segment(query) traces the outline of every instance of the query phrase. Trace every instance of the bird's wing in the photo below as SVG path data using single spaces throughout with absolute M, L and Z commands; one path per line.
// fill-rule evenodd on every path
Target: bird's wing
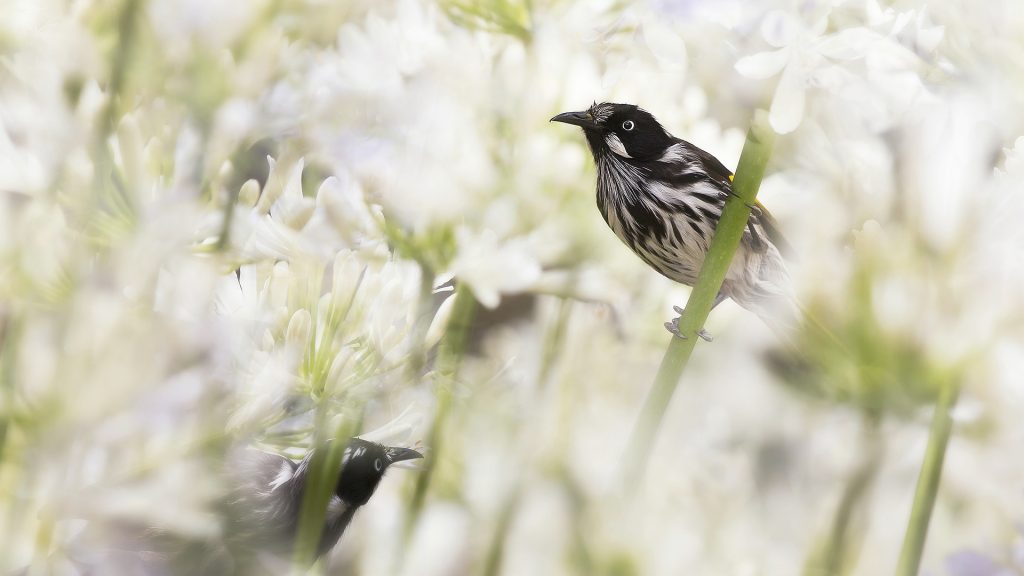
M 716 157 L 700 148 L 688 142 L 683 141 L 684 145 L 693 150 L 701 164 L 704 171 L 716 182 L 725 186 L 730 190 L 733 177 L 733 173 L 720 162 Z
M 297 467 L 297 463 L 285 457 L 250 447 L 240 447 L 228 455 L 229 469 L 233 478 L 240 487 L 244 486 L 249 494 L 264 493 L 277 487 L 290 480 Z
M 288 458 L 250 447 L 238 447 L 228 455 L 228 490 L 222 503 L 232 531 L 242 538 L 278 538 L 292 529 L 297 519 L 298 503 L 293 492 L 302 488 L 293 481 L 298 464 Z
M 777 221 L 760 201 L 755 201 L 755 205 L 760 213 L 754 215 L 768 237 L 783 256 L 792 259 L 795 253 L 791 245 L 782 234 Z M 724 187 L 725 191 L 732 193 L 733 173 L 720 162 L 715 156 L 692 144 L 685 143 L 694 150 L 704 170 L 717 183 Z
M 755 201 L 755 205 L 760 212 L 757 219 L 766 234 L 779 251 L 782 256 L 792 261 L 795 261 L 795 252 L 791 245 L 781 232 L 777 221 L 764 205 L 759 201 Z

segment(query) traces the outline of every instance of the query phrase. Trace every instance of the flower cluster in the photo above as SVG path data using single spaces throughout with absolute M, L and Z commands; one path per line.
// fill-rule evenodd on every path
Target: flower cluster
M 794 574 L 832 557 L 850 574 L 884 574 L 894 565 L 902 532 L 842 510 L 882 519 L 907 510 L 926 432 L 922 421 L 939 383 L 955 379 L 964 390 L 924 566 L 957 574 L 986 574 L 1015 563 L 992 556 L 1015 545 L 1024 467 L 1004 456 L 1020 443 L 1023 302 L 1024 128 L 1020 61 L 1024 19 L 1012 0 L 995 0 L 986 8 L 872 0 L 621 2 L 440 0 L 231 2 L 11 0 L 0 22 L 0 511 L 0 571 L 132 573 L 134 564 L 117 551 L 144 527 L 188 541 L 223 536 L 224 454 L 244 443 L 294 456 L 350 427 L 393 445 L 430 444 L 422 472 L 393 471 L 343 538 L 333 560 L 353 574 Z M 644 267 L 607 229 L 593 203 L 593 168 L 582 137 L 546 121 L 595 100 L 640 103 L 674 132 L 735 167 L 753 109 L 765 107 L 780 138 L 761 196 L 800 255 L 792 273 L 809 321 L 798 356 L 779 348 L 758 320 L 726 302 L 708 320 L 716 341 L 696 353 L 677 401 L 670 405 L 643 485 L 621 487 L 620 453 L 668 338 L 660 326 L 687 292 Z

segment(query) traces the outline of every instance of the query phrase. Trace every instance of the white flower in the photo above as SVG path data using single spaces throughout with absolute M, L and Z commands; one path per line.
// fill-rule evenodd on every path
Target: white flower
M 318 190 L 316 198 L 318 214 L 322 213 L 330 225 L 352 248 L 384 241 L 382 229 L 383 215 L 380 206 L 372 206 L 367 203 L 361 185 L 345 171 L 340 174 L 327 178 Z
M 232 42 L 251 25 L 252 21 L 263 13 L 265 0 L 250 1 L 243 8 L 232 0 L 156 0 L 148 4 L 149 17 L 152 28 L 162 44 L 162 48 L 174 59 L 184 59 L 196 43 L 210 50 L 217 50 L 229 47 Z
M 239 375 L 241 383 L 236 392 L 237 407 L 227 419 L 226 427 L 228 431 L 245 435 L 254 431 L 259 431 L 282 414 L 288 397 L 293 394 L 298 380 L 296 375 L 302 356 L 301 348 L 289 346 L 281 349 L 268 351 L 254 350 L 242 365 L 242 370 Z
M 360 288 L 358 299 L 362 321 L 359 331 L 373 347 L 386 366 L 395 365 L 406 357 L 412 344 L 410 339 L 415 321 L 421 272 L 419 266 L 406 260 L 392 259 L 380 265 L 370 266 Z
M 416 438 L 424 432 L 423 426 L 425 421 L 423 413 L 414 404 L 410 404 L 396 417 L 376 428 L 359 434 L 359 438 L 389 446 L 413 447 Z M 396 463 L 395 467 L 404 468 L 419 469 L 423 462 L 410 460 Z
M 453 263 L 451 270 L 458 279 L 467 283 L 480 303 L 489 308 L 495 308 L 500 302 L 501 294 L 521 292 L 529 287 L 540 278 L 541 267 L 524 239 L 515 239 L 502 242 L 493 231 L 486 230 L 476 235 L 467 228 L 461 226 L 457 231 L 458 255 Z
M 736 64 L 737 71 L 748 77 L 762 79 L 781 74 L 770 109 L 769 121 L 777 133 L 788 133 L 797 128 L 803 119 L 807 89 L 816 85 L 838 88 L 836 80 L 845 81 L 841 70 L 835 66 L 834 61 L 849 61 L 864 57 L 873 44 L 885 40 L 882 36 L 864 27 L 855 27 L 825 35 L 828 23 L 827 17 L 820 18 L 809 26 L 792 15 L 779 11 L 773 11 L 763 20 L 761 29 L 764 39 L 777 50 L 763 52 L 742 58 Z
M 318 210 L 317 200 L 304 196 L 302 188 L 302 174 L 304 167 L 304 159 L 300 158 L 293 164 L 287 166 L 268 157 L 270 168 L 268 179 L 254 206 L 247 210 L 258 190 L 258 186 L 252 181 L 245 182 L 239 193 L 239 204 L 232 224 L 231 239 L 233 244 L 239 247 L 240 256 L 247 261 L 263 259 L 291 260 L 297 258 L 309 258 L 320 261 L 327 261 L 345 243 L 336 231 L 326 225 L 329 219 L 320 206 L 321 217 L 316 218 Z M 315 224 L 314 230 L 308 229 L 311 222 Z
M 936 50 L 943 38 L 945 27 L 940 25 L 932 25 L 928 15 L 927 6 L 921 9 L 899 12 L 892 8 L 882 8 L 876 0 L 867 0 L 866 5 L 866 11 L 869 25 L 873 28 L 881 30 L 888 34 L 896 36 L 903 40 L 913 48 L 923 53 L 930 53 Z
M 4 20 L 10 17 L 12 21 L 0 25 L 3 56 L 0 65 L 0 190 L 33 193 L 44 191 L 54 180 L 83 134 L 68 98 L 68 86 L 83 77 L 89 77 L 98 60 L 94 40 L 74 17 L 63 14 L 65 10 L 51 2 L 18 2 L 4 7 Z
M 337 64 L 337 80 L 339 88 L 375 99 L 382 98 L 388 99 L 398 95 L 406 78 L 418 72 L 431 58 L 444 51 L 444 39 L 440 34 L 436 24 L 437 11 L 427 4 L 410 0 L 404 0 L 395 9 L 396 18 L 390 20 L 372 12 L 361 26 L 352 24 L 344 26 L 338 34 L 338 43 L 342 57 Z

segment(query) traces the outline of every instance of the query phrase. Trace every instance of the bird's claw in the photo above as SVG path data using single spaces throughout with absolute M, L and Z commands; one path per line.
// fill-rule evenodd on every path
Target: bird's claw
M 688 339 L 680 330 L 678 324 L 679 318 L 676 318 L 671 321 L 664 323 L 666 330 L 675 336 L 684 340 Z
M 666 322 L 664 325 L 667 330 L 674 335 L 682 339 L 687 339 L 686 335 L 681 332 L 679 325 L 679 321 L 685 309 L 675 305 L 674 304 L 673 309 L 680 317 L 675 318 L 670 322 Z M 707 342 L 713 342 L 713 336 L 708 331 L 702 328 L 696 333 L 699 337 Z

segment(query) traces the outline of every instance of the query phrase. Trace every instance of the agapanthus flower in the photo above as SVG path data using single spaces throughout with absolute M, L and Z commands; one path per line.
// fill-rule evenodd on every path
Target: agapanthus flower
M 913 55 L 886 36 L 866 26 L 854 26 L 828 33 L 829 16 L 815 16 L 811 23 L 788 12 L 774 11 L 767 14 L 762 22 L 761 30 L 764 40 L 775 49 L 747 56 L 736 62 L 736 70 L 749 78 L 762 79 L 779 75 L 769 113 L 771 126 L 779 133 L 790 133 L 799 126 L 805 114 L 807 91 L 817 86 L 837 94 L 865 80 L 846 68 L 856 61 L 864 61 L 869 71 L 882 71 L 892 67 L 905 68 L 916 62 Z

